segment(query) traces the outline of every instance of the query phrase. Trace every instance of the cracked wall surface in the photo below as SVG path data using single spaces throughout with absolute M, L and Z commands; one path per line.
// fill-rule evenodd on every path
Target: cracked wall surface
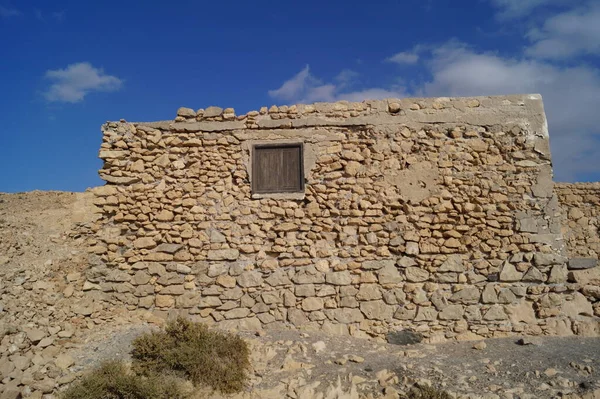
M 475 338 L 516 334 L 598 334 L 598 297 L 596 269 L 570 270 L 561 227 L 562 213 L 553 184 L 547 124 L 539 94 L 495 97 L 408 99 L 267 107 L 237 117 L 231 108 L 179 109 L 174 121 L 140 123 L 110 122 L 104 125 L 100 156 L 105 162 L 100 174 L 107 184 L 94 190 L 102 216 L 93 226 L 95 237 L 89 247 L 103 262 L 89 271 L 88 295 L 133 310 L 146 310 L 162 317 L 174 311 L 208 323 L 247 328 L 298 328 L 361 336 L 381 336 L 390 331 L 406 329 L 420 330 L 429 340 Z M 305 191 L 291 195 L 252 196 L 250 180 L 250 151 L 253 143 L 303 142 L 305 147 Z

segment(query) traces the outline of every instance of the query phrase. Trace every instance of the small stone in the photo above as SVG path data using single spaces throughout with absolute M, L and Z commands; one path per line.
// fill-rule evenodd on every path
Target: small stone
M 55 358 L 54 362 L 56 366 L 64 370 L 68 369 L 70 366 L 74 364 L 74 360 L 71 356 L 64 354 L 60 354 Z
M 143 237 L 136 240 L 135 240 L 133 244 L 135 248 L 140 249 L 145 249 L 152 248 L 156 247 L 156 242 L 150 237 Z
M 42 340 L 46 335 L 46 334 L 43 330 L 37 329 L 32 329 L 30 330 L 26 330 L 26 333 L 29 340 L 34 344 L 36 344 Z
M 156 217 L 157 220 L 160 221 L 164 222 L 171 221 L 174 219 L 174 213 L 168 210 L 163 210 L 157 214 Z
M 357 355 L 351 355 L 348 357 L 348 361 L 355 363 L 362 363 L 366 360 L 362 357 Z
M 219 107 L 214 106 L 210 106 L 204 110 L 203 117 L 206 118 L 217 117 L 223 114 L 223 109 Z
M 481 341 L 473 345 L 472 348 L 478 350 L 482 350 L 486 348 L 487 346 L 485 342 Z
M 545 370 L 544 373 L 547 377 L 552 377 L 558 374 L 558 371 L 555 369 L 553 368 L 549 368 Z
M 326 348 L 326 345 L 324 341 L 318 341 L 314 343 L 313 342 L 312 346 L 316 353 L 318 353 L 322 351 Z
M 398 113 L 401 109 L 400 104 L 396 102 L 392 102 L 388 104 L 388 109 L 390 113 Z
M 193 109 L 184 107 L 180 107 L 177 111 L 177 116 L 180 116 L 186 118 L 195 118 L 196 114 L 196 113 Z
M 524 337 L 517 340 L 517 344 L 520 345 L 529 345 L 538 346 L 542 345 L 542 343 L 541 339 L 534 337 Z

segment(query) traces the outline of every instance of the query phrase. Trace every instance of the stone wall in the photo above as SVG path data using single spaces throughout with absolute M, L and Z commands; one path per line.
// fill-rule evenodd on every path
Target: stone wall
M 600 183 L 559 183 L 555 185 L 555 191 L 558 195 L 561 206 L 564 209 L 565 219 L 563 223 L 563 234 L 570 258 L 587 258 L 597 260 L 600 256 Z
M 247 328 L 276 328 L 288 326 L 359 336 L 380 336 L 386 332 L 411 328 L 421 332 L 431 341 L 448 338 L 465 339 L 513 334 L 598 334 L 598 289 L 595 275 L 581 277 L 577 283 L 569 283 L 558 202 L 554 192 L 546 121 L 540 95 L 498 97 L 413 99 L 272 107 L 236 116 L 233 110 L 211 107 L 204 110 L 179 109 L 175 120 L 149 123 L 110 122 L 103 126 L 104 135 L 100 155 L 105 164 L 99 174 L 108 184 L 94 190 L 103 217 L 92 226 L 96 236 L 89 248 L 102 259 L 102 265 L 90 270 L 85 288 L 91 294 L 110 302 L 163 315 L 174 309 L 199 320 Z M 258 195 L 251 193 L 250 159 L 254 143 L 303 142 L 305 178 L 304 194 Z

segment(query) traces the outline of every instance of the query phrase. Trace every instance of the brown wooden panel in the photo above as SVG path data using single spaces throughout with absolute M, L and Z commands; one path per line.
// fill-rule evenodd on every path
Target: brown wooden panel
M 253 148 L 252 185 L 253 192 L 260 193 L 298 192 L 303 190 L 303 179 L 302 144 L 284 145 L 257 146 Z

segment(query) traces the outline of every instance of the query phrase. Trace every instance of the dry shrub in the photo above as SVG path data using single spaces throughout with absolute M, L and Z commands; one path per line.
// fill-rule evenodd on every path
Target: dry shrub
M 70 386 L 61 396 L 62 399 L 181 399 L 186 398 L 178 380 L 169 376 L 153 374 L 146 377 L 141 377 L 131 373 L 123 361 L 109 361 L 104 363 L 98 368 Z
M 447 392 L 439 390 L 433 387 L 425 386 L 420 386 L 418 387 L 414 387 L 409 391 L 408 395 L 408 399 L 453 399 Z
M 142 335 L 134 340 L 132 354 L 134 371 L 141 375 L 148 375 L 153 373 L 174 372 L 181 377 L 190 379 L 195 385 L 207 385 L 224 393 L 230 393 L 237 392 L 243 389 L 249 366 L 249 350 L 246 343 L 240 338 L 234 335 L 211 330 L 203 324 L 193 323 L 181 317 L 176 320 L 168 323 L 163 331 L 149 333 Z

